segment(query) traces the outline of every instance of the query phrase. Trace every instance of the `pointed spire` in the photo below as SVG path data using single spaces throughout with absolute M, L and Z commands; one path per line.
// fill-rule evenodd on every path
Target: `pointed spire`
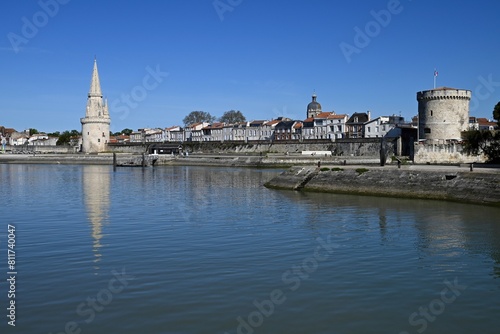
M 102 97 L 101 87 L 100 84 L 97 66 L 97 62 L 95 57 L 94 62 L 94 64 L 90 89 L 88 96 L 91 97 Z

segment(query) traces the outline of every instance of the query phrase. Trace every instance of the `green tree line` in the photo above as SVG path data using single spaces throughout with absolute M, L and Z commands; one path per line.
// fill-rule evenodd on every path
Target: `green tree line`
M 466 154 L 473 155 L 477 155 L 481 153 L 484 153 L 490 163 L 500 163 L 500 131 L 480 130 L 470 130 L 463 133 L 463 141 L 464 139 L 463 147 Z M 500 127 L 500 101 L 495 106 L 493 112 L 493 117 L 497 122 Z

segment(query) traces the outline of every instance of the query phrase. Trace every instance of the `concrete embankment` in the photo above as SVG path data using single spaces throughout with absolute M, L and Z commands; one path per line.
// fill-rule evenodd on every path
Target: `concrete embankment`
M 105 165 L 111 165 L 113 160 L 112 154 L 98 155 L 70 154 L 35 154 L 37 155 L 29 154 L 0 154 L 0 163 L 9 164 L 73 164 L 71 165 L 80 164 Z
M 336 157 L 312 156 L 271 154 L 262 156 L 256 155 L 190 155 L 187 157 L 178 157 L 170 161 L 166 161 L 165 164 L 182 165 L 216 166 L 239 167 L 260 167 L 283 168 L 291 167 L 295 165 L 314 166 L 319 162 L 324 163 L 340 165 L 346 162 L 352 164 L 376 164 L 381 162 L 378 159 L 359 157 L 342 158 Z
M 491 205 L 500 207 L 500 170 L 476 169 L 472 172 L 467 168 L 431 166 L 404 166 L 400 169 L 394 166 L 379 167 L 353 166 L 342 166 L 342 168 L 331 166 L 328 171 L 310 167 L 293 167 L 267 182 L 265 186 L 269 188 L 294 190 L 299 189 L 305 191 L 338 193 L 381 196 L 447 200 L 471 203 Z M 304 183 L 307 177 L 311 179 Z M 309 176 L 314 173 L 313 177 Z
M 154 158 L 156 161 L 155 166 L 170 165 L 216 166 L 231 167 L 259 167 L 286 168 L 296 165 L 317 165 L 318 161 L 322 163 L 335 164 L 341 165 L 345 162 L 349 164 L 375 164 L 380 163 L 378 159 L 366 157 L 345 157 L 317 156 L 294 154 L 287 155 L 281 154 L 273 154 L 259 155 L 243 154 L 239 155 L 233 154 L 191 154 L 188 156 L 183 156 L 159 155 L 154 157 L 145 155 L 148 165 Z M 102 153 L 89 155 L 81 154 L 0 154 L 0 163 L 31 164 L 98 164 L 109 165 L 113 164 L 113 153 Z M 142 154 L 120 153 L 116 155 L 118 164 L 133 165 L 141 165 Z

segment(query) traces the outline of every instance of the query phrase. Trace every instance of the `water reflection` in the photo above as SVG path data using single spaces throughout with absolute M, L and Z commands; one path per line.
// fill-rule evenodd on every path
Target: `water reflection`
M 300 221 L 316 235 L 318 228 L 329 220 L 331 224 L 326 224 L 331 230 L 332 226 L 337 233 L 347 226 L 349 230 L 343 231 L 353 236 L 357 233 L 367 234 L 378 228 L 381 245 L 413 245 L 421 260 L 430 259 L 443 259 L 424 265 L 444 270 L 450 270 L 459 263 L 465 252 L 486 256 L 492 260 L 491 274 L 500 279 L 500 224 L 497 218 L 500 213 L 498 208 L 441 201 L 432 201 L 363 196 L 359 196 L 280 191 L 285 200 L 297 207 L 306 205 L 310 208 Z M 356 217 L 356 221 L 345 224 L 345 217 Z M 416 233 L 409 233 L 412 229 Z
M 105 169 L 100 166 L 86 166 L 82 169 L 83 173 L 82 177 L 84 200 L 88 219 L 91 225 L 91 235 L 93 240 L 94 268 L 96 271 L 96 275 L 99 268 L 98 264 L 101 260 L 102 255 L 101 252 L 103 233 L 103 226 L 107 224 L 109 220 L 110 194 L 110 174 L 108 169 Z
M 241 208 L 252 207 L 256 200 L 256 194 L 263 196 L 263 193 L 254 190 L 273 177 L 264 171 L 258 172 L 252 169 L 238 168 L 216 168 L 191 166 L 190 167 L 159 168 L 155 171 L 156 177 L 161 181 L 153 186 L 165 196 L 164 201 L 169 204 L 176 203 L 171 209 L 180 215 L 184 223 L 193 224 L 203 224 L 209 219 L 214 219 L 224 214 L 223 208 Z M 241 215 L 247 215 L 242 210 Z M 276 170 L 271 172 L 275 174 Z

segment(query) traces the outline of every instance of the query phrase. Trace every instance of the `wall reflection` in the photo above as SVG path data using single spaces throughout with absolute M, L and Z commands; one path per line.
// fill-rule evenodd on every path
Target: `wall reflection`
M 364 196 L 358 196 L 285 191 L 279 191 L 281 197 L 294 204 L 285 214 L 293 216 L 314 231 L 319 227 L 328 227 L 336 233 L 360 233 L 368 235 L 378 229 L 381 244 L 391 246 L 410 244 L 418 251 L 421 260 L 439 258 L 440 260 L 427 264 L 443 270 L 451 270 L 462 261 L 463 253 L 487 255 L 493 260 L 492 275 L 500 278 L 500 224 L 497 218 L 500 212 L 498 208 L 441 201 L 430 201 Z M 311 208 L 302 216 L 293 208 L 305 205 Z M 346 217 L 356 220 L 345 221 Z
M 86 166 L 82 169 L 83 173 L 82 178 L 83 185 L 84 201 L 86 209 L 88 221 L 90 222 L 91 234 L 93 240 L 93 244 L 92 248 L 94 256 L 94 268 L 96 271 L 96 275 L 99 268 L 99 263 L 102 257 L 101 251 L 103 235 L 103 228 L 109 221 L 110 193 L 110 175 L 109 170 L 100 166 Z

